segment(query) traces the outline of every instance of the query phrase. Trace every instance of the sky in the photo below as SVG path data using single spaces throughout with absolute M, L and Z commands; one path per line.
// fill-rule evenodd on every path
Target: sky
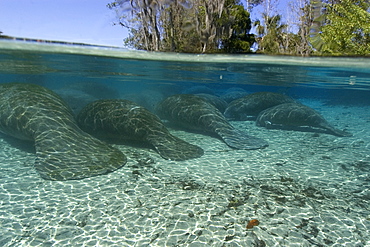
M 128 36 L 128 30 L 118 25 L 112 25 L 116 19 L 116 15 L 114 11 L 107 8 L 106 5 L 114 0 L 106 0 L 0 0 L 0 31 L 5 35 L 17 37 L 73 42 L 112 46 L 123 47 L 123 39 Z M 252 12 L 252 22 L 262 11 L 257 8 Z M 289 0 L 279 0 L 280 4 Z M 274 2 L 278 0 L 270 0 Z
M 129 35 L 126 29 L 118 25 L 112 25 L 116 19 L 116 15 L 114 11 L 107 8 L 106 5 L 111 1 L 97 0 L 0 0 L 0 30 L 3 35 L 39 39 L 86 43 L 100 45 L 123 47 L 123 39 Z

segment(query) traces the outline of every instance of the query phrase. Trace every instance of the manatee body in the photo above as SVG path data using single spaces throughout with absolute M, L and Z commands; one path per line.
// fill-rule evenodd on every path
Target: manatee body
M 232 101 L 243 97 L 249 94 L 251 94 L 242 88 L 237 87 L 233 87 L 228 89 L 220 96 L 220 97 L 228 103 L 232 102 Z
M 260 126 L 268 128 L 285 129 L 292 130 L 307 131 L 320 132 L 330 134 L 341 137 L 352 136 L 352 134 L 335 128 L 328 123 L 318 112 L 307 106 L 297 103 L 284 103 L 270 108 L 265 110 L 260 113 L 256 121 L 257 126 Z
M 34 141 L 36 152 L 35 168 L 42 178 L 52 180 L 64 180 L 79 179 L 109 173 L 123 166 L 126 162 L 126 157 L 118 150 L 97 139 L 82 131 L 77 125 L 70 109 L 64 101 L 56 94 L 50 90 L 37 85 L 22 83 L 9 83 L 5 84 L 0 84 L 0 131 L 6 134 L 19 139 Z
M 93 134 L 97 137 L 118 141 L 129 140 L 133 140 L 151 144 L 155 149 L 164 159 L 173 160 L 185 160 L 199 157 L 203 155 L 203 149 L 197 146 L 188 143 L 170 134 L 159 118 L 145 108 L 140 106 L 133 102 L 127 100 L 113 99 L 111 100 L 98 100 L 89 104 L 83 108 L 77 117 L 77 121 L 83 130 L 89 133 Z
M 222 138 L 225 143 L 231 147 L 238 149 L 258 149 L 268 146 L 267 142 L 259 138 L 247 135 L 246 133 L 236 130 L 225 118 L 217 108 L 199 96 L 184 94 L 174 95 L 167 98 L 158 105 L 157 110 L 159 115 L 163 118 L 178 125 L 188 129 L 198 130 L 216 135 Z
M 226 101 L 219 97 L 214 95 L 202 93 L 198 94 L 195 94 L 195 95 L 200 97 L 207 101 L 209 103 L 215 106 L 220 112 L 224 112 L 228 105 Z
M 271 107 L 284 103 L 292 103 L 296 101 L 288 96 L 283 94 L 270 92 L 258 92 L 256 93 L 249 94 L 243 97 L 230 102 L 224 113 L 225 117 L 229 119 L 242 121 L 243 120 L 255 120 L 259 113 L 264 110 Z

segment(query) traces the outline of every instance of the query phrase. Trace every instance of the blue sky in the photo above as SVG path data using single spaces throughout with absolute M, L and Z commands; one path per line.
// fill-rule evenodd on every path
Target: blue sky
M 108 9 L 105 5 L 111 1 L 97 0 L 0 0 L 0 30 L 5 35 L 20 37 L 79 42 L 103 45 L 123 46 L 123 38 L 127 37 L 127 30 L 117 25 L 113 27 L 113 22 L 115 19 L 115 15 L 114 11 Z
M 107 8 L 106 4 L 112 1 L 106 0 L 0 0 L 0 30 L 5 35 L 38 39 L 57 40 L 71 42 L 78 42 L 102 45 L 106 45 L 123 47 L 123 38 L 128 36 L 127 30 L 118 25 L 112 25 L 116 18 L 115 12 Z M 262 11 L 257 8 L 253 12 L 252 18 L 254 19 Z M 279 2 L 285 2 L 288 0 L 282 0 Z

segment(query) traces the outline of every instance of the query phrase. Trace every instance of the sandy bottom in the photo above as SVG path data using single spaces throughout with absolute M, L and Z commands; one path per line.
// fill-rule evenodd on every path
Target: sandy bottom
M 370 246 L 370 109 L 358 107 L 328 107 L 317 102 L 307 101 L 303 103 L 319 110 L 335 127 L 348 129 L 355 136 L 341 138 L 330 135 L 259 128 L 252 122 L 232 122 L 237 128 L 246 129 L 248 133 L 269 140 L 270 147 L 262 150 L 243 151 L 230 149 L 222 141 L 209 136 L 172 129 L 173 134 L 205 149 L 205 155 L 201 158 L 183 162 L 165 161 L 152 150 L 117 145 L 129 158 L 127 165 L 115 172 L 106 175 L 75 181 L 56 182 L 41 179 L 32 167 L 35 156 L 33 152 L 9 142 L 7 138 L 0 138 L 1 153 L 0 158 L 0 246 L 198 246 Z M 245 229 L 251 219 L 257 219 L 261 224 L 250 229 Z

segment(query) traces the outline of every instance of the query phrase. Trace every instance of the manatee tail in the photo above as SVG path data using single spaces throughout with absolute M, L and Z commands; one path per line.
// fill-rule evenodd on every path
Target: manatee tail
M 222 138 L 227 145 L 233 148 L 238 149 L 244 149 L 248 150 L 257 149 L 261 149 L 267 147 L 268 145 L 267 141 L 263 140 L 263 139 L 248 135 L 244 132 L 234 129 L 219 129 L 215 131 L 217 132 L 217 134 Z
M 154 147 L 161 157 L 168 160 L 181 161 L 201 157 L 204 153 L 203 149 L 195 145 L 193 145 L 183 140 L 172 135 L 168 134 L 168 135 L 156 136 L 147 138 Z
M 340 137 L 349 137 L 354 136 L 351 133 L 337 129 L 329 125 L 322 125 L 324 126 L 320 126 L 327 131 L 324 131 L 328 134 L 330 134 Z
M 50 180 L 69 180 L 80 179 L 105 174 L 113 171 L 123 166 L 127 160 L 124 154 L 117 149 L 81 131 L 69 129 L 70 130 L 63 129 L 63 131 L 50 131 L 39 134 L 35 139 L 36 155 L 35 168 L 42 178 Z

